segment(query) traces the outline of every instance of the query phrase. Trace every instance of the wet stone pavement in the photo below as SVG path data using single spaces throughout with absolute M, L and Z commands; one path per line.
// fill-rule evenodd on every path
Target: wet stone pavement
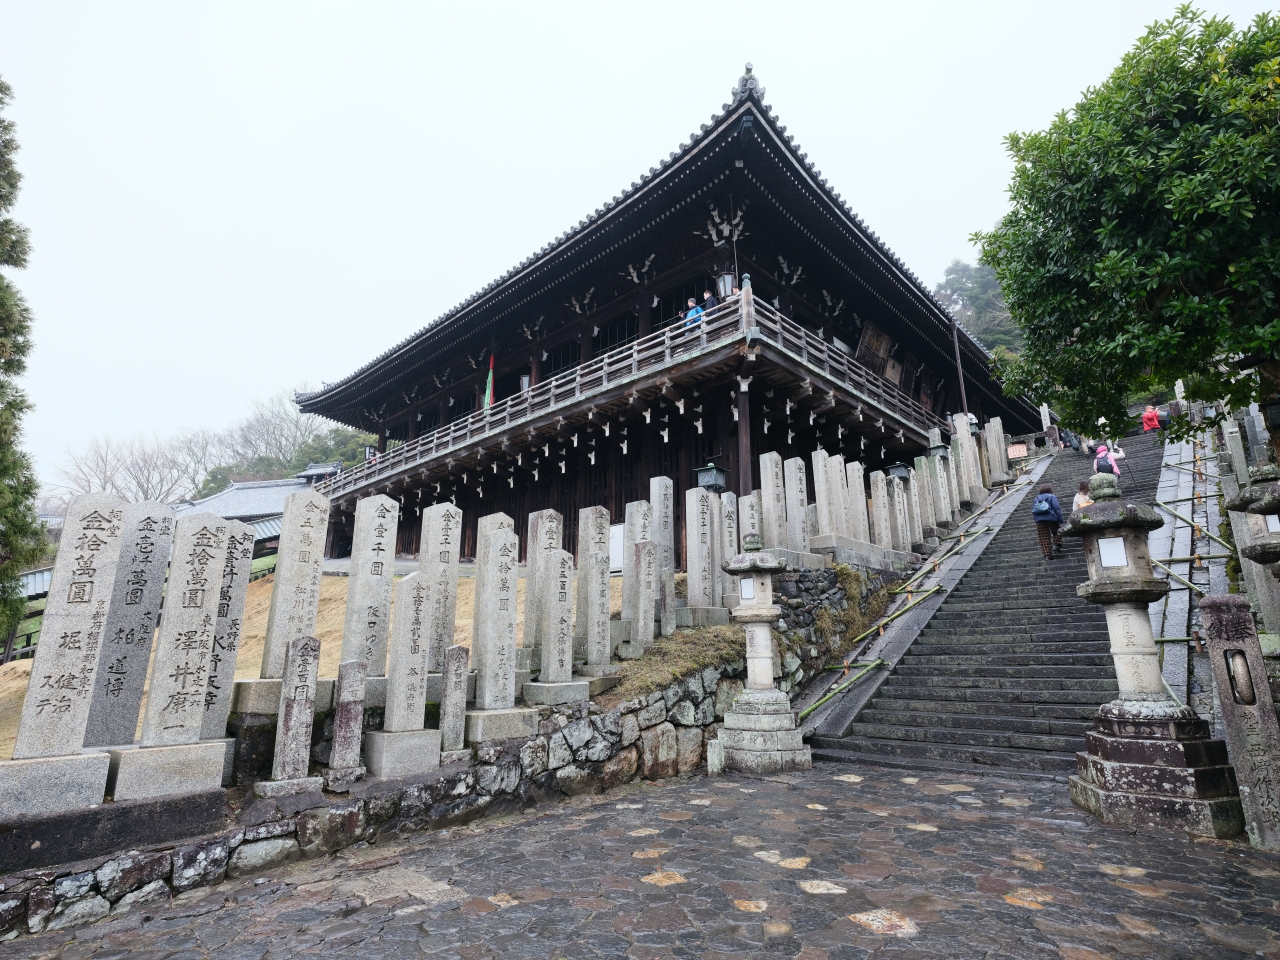
M 166 906 L 150 904 L 94 925 L 0 945 L 0 956 L 249 960 L 301 956 L 517 958 L 850 958 L 1043 958 L 1280 956 L 1280 859 L 1241 845 L 1104 827 L 1071 806 L 1063 783 L 825 764 L 810 773 L 767 779 L 702 777 L 633 786 L 454 829 L 387 840 L 188 894 Z

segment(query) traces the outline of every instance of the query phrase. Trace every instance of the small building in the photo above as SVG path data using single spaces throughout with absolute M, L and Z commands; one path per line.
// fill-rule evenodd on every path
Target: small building
M 677 523 L 694 470 L 711 462 L 728 471 L 728 488 L 741 496 L 760 486 L 759 455 L 770 451 L 807 460 L 818 446 L 875 469 L 925 453 L 931 429 L 949 433 L 949 412 L 1001 418 L 1010 434 L 1038 430 L 1039 414 L 1026 400 L 1006 396 L 992 375 L 989 354 L 852 210 L 781 123 L 749 65 L 720 113 L 611 200 L 445 315 L 341 380 L 297 398 L 302 409 L 378 435 L 378 456 L 316 486 L 332 499 L 329 556 L 349 553 L 356 499 L 384 492 L 402 503 L 398 553 L 417 553 L 420 509 L 446 499 L 464 509 L 463 556 L 474 556 L 476 521 L 486 513 L 506 512 L 522 532 L 529 512 L 552 507 L 564 516 L 567 546 L 575 545 L 578 508 L 603 504 L 618 523 L 628 502 L 649 498 L 649 478 L 663 474 L 674 480 Z M 693 320 L 685 316 L 690 298 L 702 306 L 709 291 L 719 304 Z
M 207 511 L 229 520 L 237 520 L 255 527 L 255 556 L 274 553 L 277 546 L 285 500 L 292 494 L 339 475 L 343 466 L 341 462 L 310 464 L 292 477 L 278 480 L 234 482 L 224 490 L 203 499 L 174 505 L 175 514 Z

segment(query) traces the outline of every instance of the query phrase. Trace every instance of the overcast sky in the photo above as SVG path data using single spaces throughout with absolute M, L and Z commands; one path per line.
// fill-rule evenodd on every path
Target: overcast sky
M 974 259 L 967 236 L 1001 217 L 1010 167 L 1001 142 L 1008 131 L 1040 128 L 1110 72 L 1148 23 L 1172 13 L 1174 2 L 844 3 L 325 4 L 21 3 L 0 0 L 0 75 L 13 86 L 25 184 L 15 214 L 33 233 L 31 267 L 12 275 L 35 311 L 35 347 L 26 386 L 35 404 L 24 437 L 45 482 L 68 449 L 98 434 L 170 433 L 186 426 L 223 427 L 244 414 L 248 400 L 290 385 L 336 380 L 440 315 L 613 196 L 717 112 L 750 59 L 774 109 L 833 185 L 920 277 L 933 285 L 953 258 Z M 1234 0 L 1209 8 L 1242 24 L 1266 6 Z

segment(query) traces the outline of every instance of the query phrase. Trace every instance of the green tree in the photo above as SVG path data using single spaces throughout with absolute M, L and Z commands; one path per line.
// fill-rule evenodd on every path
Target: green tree
M 1015 161 L 1010 211 L 992 231 L 973 235 L 983 249 L 982 262 L 994 268 L 1010 311 L 1025 335 L 1023 352 L 999 365 L 1008 392 L 1050 403 L 1068 425 L 1084 430 L 1101 416 L 1121 423 L 1127 397 L 1185 381 L 1190 398 L 1242 404 L 1260 396 L 1255 367 L 1268 376 L 1280 369 L 1280 320 L 1275 296 L 1280 269 L 1280 165 L 1280 18 L 1261 13 L 1246 30 L 1183 5 L 1170 20 L 1153 24 L 1108 79 L 1040 132 L 1008 135 L 1006 146 Z
M 935 286 L 934 296 L 958 318 L 962 324 L 990 350 L 995 351 L 1002 349 L 1016 353 L 1021 349 L 1021 333 L 1010 315 L 994 270 L 985 264 L 973 265 L 955 258 L 945 271 L 944 279 Z
M 44 529 L 35 512 L 34 500 L 38 486 L 30 457 L 19 449 L 22 416 L 30 409 L 30 403 L 15 383 L 25 370 L 30 346 L 31 314 L 25 300 L 0 271 L 0 629 L 6 637 L 26 606 L 20 590 L 19 574 L 39 561 L 45 550 Z M 0 267 L 19 269 L 25 267 L 29 250 L 27 229 L 6 216 L 16 199 L 21 179 L 13 158 L 18 149 L 14 124 L 2 115 L 12 96 L 12 89 L 0 79 Z

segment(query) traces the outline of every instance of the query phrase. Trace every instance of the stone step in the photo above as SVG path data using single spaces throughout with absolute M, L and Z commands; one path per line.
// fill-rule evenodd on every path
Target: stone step
M 906 678 L 929 677 L 952 681 L 961 678 L 1016 679 L 1021 680 L 1047 678 L 1060 679 L 1092 679 L 1105 674 L 1104 670 L 1087 666 L 1004 666 L 988 664 L 978 665 L 967 665 L 951 664 L 942 659 L 939 663 L 925 666 L 910 664 L 899 664 L 893 675 Z
M 990 590 L 985 593 L 981 599 L 974 597 L 958 597 L 954 594 L 948 597 L 941 608 L 947 612 L 962 612 L 970 614 L 991 612 L 1000 613 L 1020 610 L 1021 605 L 1003 596 L 997 590 Z M 1035 603 L 1033 609 L 1056 614 L 1070 614 L 1074 620 L 1080 611 L 1080 601 L 1078 597 L 1058 597 L 1038 599 Z
M 1073 704 L 1089 705 L 1094 709 L 1118 696 L 1118 687 L 1114 681 L 1074 681 L 1080 686 L 1046 688 L 1042 686 L 1030 688 L 1019 682 L 1002 681 L 1006 686 L 971 686 L 912 684 L 905 683 L 897 684 L 887 681 L 876 694 L 878 698 L 899 698 L 909 700 L 939 700 L 976 703 Z
M 1110 639 L 1104 622 L 1057 630 L 1042 630 L 1029 625 L 1017 630 L 1010 628 L 996 632 L 976 628 L 968 629 L 952 627 L 928 626 L 922 631 L 917 642 L 949 641 L 955 639 L 966 641 L 999 643 L 1006 642 L 1088 642 Z
M 1023 654 L 1109 654 L 1109 642 L 1102 638 L 1091 641 L 1031 641 L 1026 638 L 1000 642 L 985 642 L 988 638 L 982 637 L 980 642 L 976 639 L 967 641 L 960 639 L 932 638 L 926 641 L 918 640 L 912 647 L 912 655 L 965 656 L 980 656 L 992 657 L 1015 656 Z
M 859 719 L 860 723 L 875 726 L 918 727 L 945 728 L 1076 737 L 1083 743 L 1085 733 L 1092 728 L 1092 721 L 1079 719 L 996 716 L 988 714 L 929 713 L 907 713 L 906 712 L 874 709 L 864 710 Z
M 911 666 L 981 666 L 995 663 L 1002 667 L 1025 666 L 1061 666 L 1108 667 L 1114 665 L 1110 653 L 1075 653 L 1059 654 L 1034 652 L 1021 654 L 1003 653 L 996 659 L 989 655 L 956 655 L 930 652 L 908 654 L 901 659 L 900 664 Z
M 842 750 L 872 756 L 930 761 L 946 764 L 949 770 L 966 765 L 1069 776 L 1075 773 L 1077 768 L 1074 752 L 1052 752 L 970 745 L 940 744 L 918 741 L 882 740 L 863 735 L 860 728 L 855 728 L 858 732 L 842 739 L 814 738 L 813 746 L 823 748 L 837 747 Z
M 1034 683 L 1023 677 L 965 677 L 928 675 L 902 676 L 895 673 L 886 680 L 880 691 L 892 689 L 902 686 L 916 688 L 935 687 L 939 688 L 1005 690 L 1011 689 L 1096 691 L 1114 697 L 1118 692 L 1118 685 L 1112 676 L 1101 676 L 1085 678 L 1035 678 Z
M 951 773 L 973 775 L 993 774 L 1002 778 L 1015 777 L 1031 780 L 1065 781 L 1068 775 L 1075 773 L 1074 767 L 1066 772 L 997 765 L 987 762 L 980 764 L 971 761 L 964 763 L 906 755 L 896 755 L 888 753 L 866 753 L 847 748 L 850 741 L 832 738 L 815 738 L 811 757 L 815 763 L 821 762 L 835 765 L 852 764 L 883 767 L 890 770 L 907 771 L 924 771 L 945 776 Z M 1038 756 L 1054 756 L 1047 754 Z
M 1028 703 L 1000 702 L 998 706 L 991 701 L 970 701 L 951 699 L 913 699 L 876 696 L 869 704 L 869 708 L 894 713 L 950 714 L 955 715 L 997 715 L 1002 716 L 1084 721 L 1091 723 L 1098 706 L 1091 703 L 1059 703 L 1052 696 L 1045 703 Z
M 985 612 L 980 615 L 964 611 L 951 611 L 945 603 L 934 615 L 931 621 L 941 627 L 956 623 L 975 622 L 987 626 L 1022 625 L 1057 626 L 1063 627 L 1079 622 L 1081 618 L 1077 612 L 1062 607 L 1060 612 L 1040 613 L 1032 617 L 1029 612 L 1010 610 Z
M 1072 754 L 1086 746 L 1083 734 L 1077 736 L 1050 735 L 979 729 L 957 729 L 933 727 L 914 727 L 870 722 L 857 724 L 856 735 L 864 738 L 992 748 L 1003 748 Z

